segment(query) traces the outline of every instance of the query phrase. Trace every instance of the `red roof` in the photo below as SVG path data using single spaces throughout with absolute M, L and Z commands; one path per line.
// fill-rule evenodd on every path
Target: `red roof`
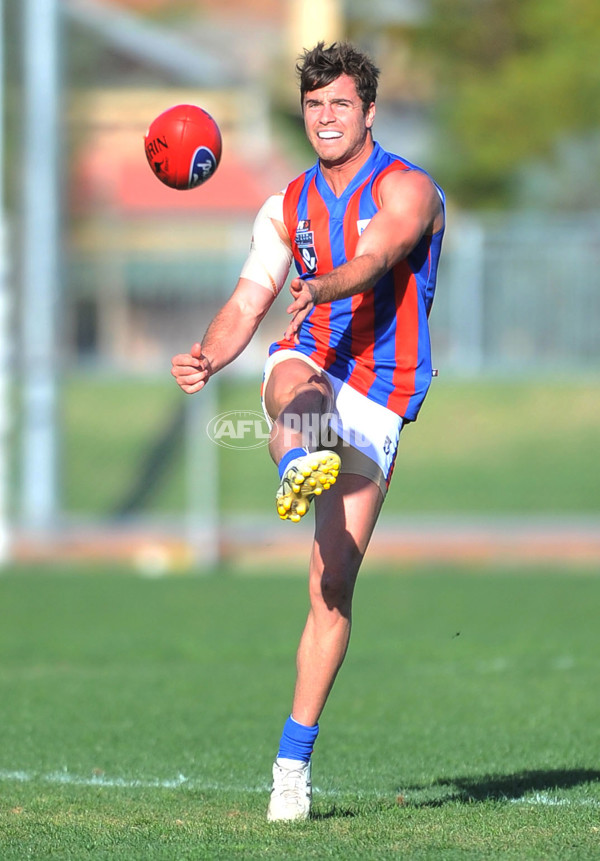
M 150 215 L 156 212 L 196 211 L 200 214 L 256 213 L 267 197 L 285 186 L 298 172 L 277 154 L 272 154 L 268 161 L 250 162 L 243 159 L 230 147 L 224 147 L 223 155 L 217 171 L 206 183 L 191 190 L 179 191 L 165 186 L 153 174 L 146 160 L 142 144 L 135 153 L 130 147 L 111 146 L 107 147 L 100 145 L 83 147 L 76 168 L 72 203 L 77 212 L 91 212 L 95 209 L 118 210 L 131 215 Z
M 244 165 L 234 154 L 224 155 L 217 171 L 205 184 L 186 191 L 177 191 L 162 184 L 154 175 L 143 157 L 135 161 L 123 162 L 120 166 L 117 188 L 118 201 L 123 209 L 133 212 L 152 209 L 164 209 L 177 210 L 181 209 L 208 210 L 212 212 L 257 211 L 268 195 L 277 190 L 262 176 L 255 175 L 249 165 Z

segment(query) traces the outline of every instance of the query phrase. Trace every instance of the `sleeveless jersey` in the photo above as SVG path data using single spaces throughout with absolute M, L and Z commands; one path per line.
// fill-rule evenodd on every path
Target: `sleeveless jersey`
M 314 307 L 301 326 L 298 344 L 284 339 L 271 345 L 269 354 L 281 349 L 295 349 L 310 357 L 320 366 L 364 395 L 410 421 L 414 421 L 431 383 L 432 371 L 428 318 L 434 296 L 443 229 L 434 235 L 423 237 L 411 253 L 365 292 Z M 285 192 L 283 206 L 284 222 L 291 241 L 297 272 L 303 278 L 308 279 L 328 272 L 353 258 L 360 235 L 378 209 L 378 186 L 384 176 L 395 170 L 423 170 L 409 162 L 386 151 L 376 142 L 373 152 L 340 196 L 336 197 L 324 178 L 318 163 L 290 183 Z M 443 191 L 436 185 L 443 206 Z

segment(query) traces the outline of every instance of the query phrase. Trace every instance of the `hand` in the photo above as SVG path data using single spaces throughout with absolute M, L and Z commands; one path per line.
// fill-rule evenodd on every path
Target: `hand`
M 298 334 L 302 323 L 315 306 L 316 302 L 316 287 L 312 282 L 306 281 L 299 277 L 293 279 L 290 285 L 290 291 L 294 300 L 291 305 L 287 308 L 287 313 L 294 315 L 286 330 L 284 337 L 288 340 L 293 339 L 296 344 L 299 340 Z
M 201 343 L 197 342 L 192 347 L 189 354 L 179 354 L 173 357 L 172 362 L 172 374 L 175 378 L 176 382 L 185 393 L 190 394 L 197 392 L 204 387 L 211 375 L 212 371 L 210 364 L 207 358 L 203 356 Z

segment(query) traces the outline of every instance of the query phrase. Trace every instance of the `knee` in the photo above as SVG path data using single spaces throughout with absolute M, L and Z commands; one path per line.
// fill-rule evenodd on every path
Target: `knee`
M 329 611 L 335 611 L 346 617 L 350 615 L 356 575 L 347 569 L 343 571 L 337 566 L 333 568 L 328 568 L 311 577 L 311 603 L 313 607 L 324 607 Z
M 288 385 L 284 388 L 280 389 L 278 401 L 280 406 L 279 415 L 291 406 L 299 412 L 305 411 L 310 412 L 322 413 L 327 410 L 329 402 L 329 398 L 325 388 L 319 381 L 311 380 Z
M 329 407 L 331 397 L 329 383 L 319 374 L 314 371 L 303 362 L 289 360 L 274 368 L 265 391 L 265 403 L 270 415 L 276 418 L 284 411 L 292 406 L 296 411 L 325 412 Z
M 335 574 L 325 573 L 321 580 L 321 591 L 322 599 L 327 606 L 329 610 L 335 609 L 345 616 L 349 615 L 352 600 L 353 590 L 353 584 L 350 584 L 346 578 Z

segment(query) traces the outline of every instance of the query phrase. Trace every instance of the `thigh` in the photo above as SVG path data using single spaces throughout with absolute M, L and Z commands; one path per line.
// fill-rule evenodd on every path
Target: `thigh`
M 341 460 L 341 473 L 346 473 L 359 475 L 368 479 L 377 485 L 383 498 L 385 498 L 388 488 L 389 482 L 385 477 L 380 465 L 363 451 L 349 444 L 342 438 L 338 437 L 334 445 L 327 445 L 327 447 L 338 454 Z
M 342 440 L 342 447 L 336 449 L 342 458 L 342 472 L 355 471 L 380 484 L 383 494 L 385 495 L 394 464 L 404 420 L 395 413 L 357 391 L 343 381 L 330 377 L 335 393 L 335 407 L 330 423 L 331 430 Z M 349 446 L 350 450 L 344 459 L 344 452 Z
M 383 501 L 383 496 L 378 486 L 372 481 L 362 475 L 341 473 L 334 486 L 320 497 L 315 499 L 315 534 L 311 564 L 311 575 L 318 577 L 325 571 L 333 572 L 353 584 L 355 580 L 379 515 Z

